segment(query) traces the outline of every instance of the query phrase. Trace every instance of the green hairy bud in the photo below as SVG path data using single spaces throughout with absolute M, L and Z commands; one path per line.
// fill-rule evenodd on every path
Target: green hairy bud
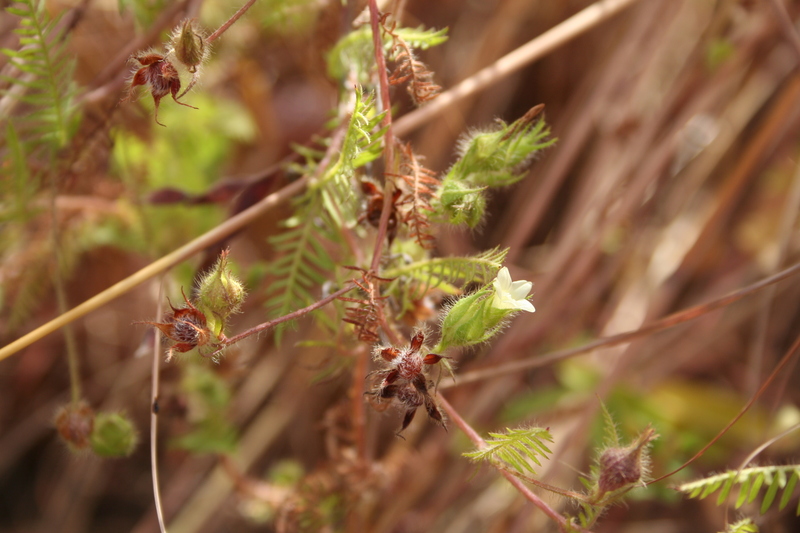
M 525 177 L 538 152 L 554 143 L 556 139 L 548 139 L 550 132 L 543 119 L 537 118 L 545 106 L 538 105 L 512 124 L 499 123 L 499 127 L 488 131 L 475 131 L 459 142 L 459 159 L 450 169 L 442 182 L 439 199 L 433 209 L 440 219 L 454 225 L 466 225 L 474 229 L 480 222 L 486 207 L 485 188 L 510 185 Z
M 199 283 L 198 291 L 197 306 L 205 315 L 208 322 L 208 326 L 217 338 L 222 333 L 230 315 L 239 312 L 246 295 L 246 291 L 242 282 L 231 273 L 228 267 L 228 257 L 229 251 L 225 250 L 220 255 L 219 259 L 212 269 L 203 276 Z
M 195 73 L 197 69 L 205 60 L 208 54 L 208 47 L 205 42 L 205 38 L 197 28 L 193 20 L 189 19 L 183 21 L 179 27 L 174 30 L 170 44 L 175 56 L 187 69 L 190 73 Z
M 491 304 L 490 289 L 484 289 L 460 299 L 448 310 L 441 327 L 442 335 L 439 346 L 434 349 L 441 352 L 450 347 L 475 345 L 487 341 L 496 333 L 504 315 L 502 311 L 492 308 Z
M 508 269 L 504 267 L 499 270 L 491 288 L 487 287 L 460 299 L 449 308 L 442 322 L 442 334 L 439 346 L 434 349 L 442 353 L 447 347 L 468 346 L 485 342 L 501 330 L 506 320 L 519 311 L 534 312 L 534 306 L 526 299 L 533 283 L 524 280 L 512 281 Z
M 138 440 L 138 435 L 131 421 L 125 416 L 119 413 L 99 413 L 95 419 L 93 431 L 90 438 L 92 450 L 100 457 L 121 457 L 130 455 L 133 451 Z
M 460 143 L 461 157 L 448 174 L 448 178 L 468 182 L 475 186 L 497 187 L 513 184 L 524 177 L 533 162 L 538 151 L 553 144 L 556 140 L 547 138 L 550 132 L 543 119 L 535 120 L 545 106 L 540 105 L 533 108 L 521 118 L 510 125 L 500 122 L 500 130 L 485 132 L 474 132 Z
M 445 181 L 442 187 L 438 204 L 435 208 L 437 213 L 450 223 L 456 225 L 465 224 L 472 228 L 480 223 L 486 208 L 486 200 L 483 194 L 484 187 L 470 187 L 456 181 Z

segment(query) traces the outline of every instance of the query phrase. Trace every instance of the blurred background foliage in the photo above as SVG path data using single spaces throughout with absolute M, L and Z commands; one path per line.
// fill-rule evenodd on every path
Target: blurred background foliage
M 558 143 L 535 163 L 525 181 L 491 195 L 487 220 L 475 231 L 446 230 L 435 251 L 443 257 L 508 246 L 513 278 L 534 280 L 536 314 L 519 318 L 494 343 L 456 355 L 458 373 L 488 369 L 627 330 L 734 290 L 798 261 L 800 54 L 783 31 L 770 2 L 739 0 L 642 0 L 403 136 L 438 175 L 448 171 L 462 133 L 498 118 L 510 122 L 541 102 Z M 361 18 L 362 1 L 261 0 L 215 44 L 199 85 L 182 99 L 197 111 L 163 100 L 156 126 L 148 93 L 125 103 L 130 54 L 160 45 L 180 19 L 197 17 L 202 27 L 215 29 L 239 6 L 217 0 L 57 0 L 44 3 L 65 70 L 33 89 L 57 89 L 53 100 L 15 100 L 13 79 L 25 78 L 8 55 L 0 55 L 0 156 L 0 344 L 6 344 L 61 313 L 54 287 L 62 276 L 67 307 L 77 305 L 297 177 L 270 169 L 292 153 L 292 143 L 313 144 L 333 115 L 341 80 L 329 78 L 328 52 Z M 159 457 L 165 511 L 170 532 L 273 531 L 290 522 L 303 531 L 438 532 L 550 531 L 556 528 L 489 468 L 477 468 L 459 455 L 472 447 L 452 425 L 448 434 L 419 416 L 401 441 L 395 437 L 397 417 L 368 411 L 369 464 L 354 458 L 349 406 L 363 391 L 347 374 L 355 353 L 344 353 L 309 321 L 300 321 L 277 348 L 269 334 L 240 344 L 216 366 L 191 354 L 162 369 Z M 548 483 L 579 490 L 578 473 L 588 471 L 603 435 L 597 400 L 602 397 L 627 440 L 652 423 L 661 438 L 654 443 L 652 471 L 657 476 L 681 465 L 731 420 L 796 338 L 800 284 L 794 279 L 675 328 L 542 368 L 452 386 L 442 393 L 481 434 L 524 423 L 548 426 L 555 438 L 553 458 L 538 471 Z M 70 399 L 65 336 L 55 333 L 0 364 L 0 532 L 157 531 L 147 448 L 150 366 L 145 328 L 130 323 L 155 316 L 158 284 L 148 283 L 73 324 L 86 398 L 95 409 L 124 411 L 141 434 L 138 447 L 124 460 L 67 454 L 52 425 L 56 408 Z M 419 53 L 444 91 L 589 5 L 591 1 L 491 0 L 477 2 L 411 0 L 382 3 L 408 27 L 449 28 L 447 43 Z M 612 509 L 594 531 L 720 531 L 726 512 L 711 501 L 685 500 L 667 485 L 737 466 L 758 444 L 800 422 L 797 364 L 789 366 L 738 424 L 695 464 L 666 482 L 635 492 L 629 506 Z M 291 213 L 288 205 L 255 221 L 226 243 L 252 294 L 233 326 L 237 331 L 264 321 L 274 250 L 268 243 Z M 174 269 L 164 285 L 174 300 L 218 254 L 216 248 Z M 767 532 L 797 532 L 800 523 L 790 510 L 759 515 L 757 503 L 743 509 Z M 758 464 L 796 463 L 800 437 L 795 431 L 760 454 Z M 69 111 L 56 127 L 60 137 L 37 137 L 37 113 L 57 105 Z M 0 13 L 0 48 L 19 50 L 18 15 Z M 395 116 L 400 118 L 414 107 L 405 91 L 394 93 Z M 800 1 L 784 2 L 792 21 L 800 18 Z

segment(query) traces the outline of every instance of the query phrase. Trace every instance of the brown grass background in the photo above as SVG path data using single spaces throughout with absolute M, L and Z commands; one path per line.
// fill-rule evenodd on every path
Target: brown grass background
M 403 136 L 437 173 L 449 168 L 460 133 L 500 118 L 511 121 L 541 102 L 558 143 L 535 163 L 525 181 L 492 195 L 487 219 L 477 231 L 442 230 L 437 254 L 470 254 L 495 246 L 508 246 L 513 278 L 534 280 L 536 314 L 521 316 L 491 345 L 457 355 L 459 374 L 488 369 L 624 331 L 735 290 L 795 263 L 798 256 L 800 51 L 783 25 L 774 4 L 784 3 L 791 21 L 800 16 L 800 3 L 777 0 L 640 0 L 513 74 L 505 76 Z M 471 446 L 452 424 L 448 433 L 418 416 L 403 440 L 393 437 L 400 415 L 368 412 L 368 462 L 353 456 L 350 411 L 355 389 L 347 372 L 317 384 L 312 379 L 338 355 L 293 344 L 317 335 L 305 321 L 278 349 L 268 334 L 241 344 L 216 369 L 233 387 L 230 417 L 241 433 L 236 465 L 251 479 L 265 479 L 281 461 L 294 460 L 307 472 L 305 494 L 313 507 L 341 506 L 345 517 L 335 526 L 308 525 L 300 529 L 363 532 L 494 532 L 555 531 L 555 526 L 488 466 L 478 468 L 459 455 Z M 795 340 L 800 322 L 797 280 L 793 279 L 671 329 L 557 364 L 461 384 L 441 392 L 482 434 L 525 423 L 552 428 L 554 457 L 537 471 L 549 483 L 578 490 L 577 473 L 587 471 L 595 455 L 598 394 L 619 412 L 621 432 L 629 439 L 652 422 L 662 435 L 654 450 L 653 475 L 663 474 L 689 458 L 735 415 Z M 153 504 L 148 449 L 150 360 L 133 356 L 143 343 L 143 330 L 129 324 L 155 315 L 157 284 L 148 283 L 74 323 L 86 397 L 95 408 L 122 409 L 134 419 L 143 439 L 132 457 L 110 461 L 70 454 L 56 437 L 51 422 L 56 408 L 69 400 L 63 335 L 52 334 L 0 364 L 0 532 L 155 532 L 158 528 Z M 290 142 L 305 142 L 319 132 L 336 100 L 336 85 L 325 74 L 324 53 L 339 37 L 360 6 L 325 0 L 297 5 L 308 10 L 308 25 L 288 35 L 264 28 L 270 4 L 260 2 L 217 42 L 202 85 L 193 92 L 239 103 L 253 121 L 255 136 L 230 148 L 218 183 L 253 183 L 290 151 Z M 147 140 L 163 133 L 139 103 L 117 105 L 125 90 L 126 60 L 133 50 L 159 44 L 175 22 L 193 15 L 212 28 L 239 6 L 217 1 L 165 2 L 157 19 L 144 28 L 110 1 L 48 2 L 48 9 L 76 16 L 70 39 L 84 116 L 69 170 L 59 177 L 60 225 L 85 224 L 119 213 L 119 200 L 140 194 L 119 178 L 109 156 L 118 131 L 131 131 Z M 401 13 L 405 26 L 450 27 L 449 42 L 420 54 L 445 91 L 591 4 L 583 0 L 410 1 L 384 8 Z M 637 494 L 628 505 L 611 509 L 594 530 L 600 532 L 722 531 L 726 512 L 712 501 L 682 500 L 667 484 L 734 467 L 761 442 L 798 422 L 798 369 L 792 364 L 767 390 L 752 412 L 688 471 Z M 160 471 L 164 508 L 170 533 L 274 530 L 276 521 L 256 522 L 242 515 L 255 513 L 254 494 L 233 485 L 218 457 L 185 453 L 166 444 L 187 427 L 176 365 L 162 367 Z M 0 270 L 7 295 L 24 282 L 42 285 L 26 319 L 13 324 L 6 306 L 1 340 L 3 345 L 59 314 L 48 280 L 53 267 L 47 247 L 49 216 L 29 222 L 27 241 L 4 256 Z M 155 259 L 111 244 L 79 252 L 67 283 L 69 303 L 77 305 Z M 268 213 L 229 241 L 233 259 L 244 266 L 272 257 L 265 240 L 289 210 Z M 796 462 L 800 438 L 793 432 L 758 457 L 759 464 Z M 764 532 L 800 531 L 791 509 L 757 518 Z M 234 329 L 263 322 L 263 288 L 257 288 Z M 13 47 L 14 16 L 0 15 L 0 43 Z M 192 236 L 192 228 L 158 228 L 178 245 Z M 412 109 L 403 92 L 396 93 L 397 119 Z M 573 513 L 576 507 L 544 493 L 552 506 Z M 284 184 L 281 177 L 264 180 L 260 189 L 274 190 Z M 224 195 L 214 199 L 225 211 L 237 204 Z M 182 120 L 192 121 L 192 109 L 180 109 Z M 215 251 L 191 263 L 198 270 Z

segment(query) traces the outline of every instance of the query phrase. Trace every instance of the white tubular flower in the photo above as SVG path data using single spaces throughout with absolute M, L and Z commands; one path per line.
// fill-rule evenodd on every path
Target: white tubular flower
M 526 298 L 532 287 L 532 282 L 523 280 L 517 281 L 512 281 L 508 268 L 504 267 L 499 270 L 493 285 L 495 292 L 491 307 L 504 310 L 518 310 L 530 312 L 535 312 L 535 308 Z

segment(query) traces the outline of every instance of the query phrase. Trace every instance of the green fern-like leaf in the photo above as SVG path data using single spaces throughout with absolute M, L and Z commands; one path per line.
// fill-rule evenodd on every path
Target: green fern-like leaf
M 266 304 L 272 316 L 282 316 L 296 309 L 308 305 L 315 299 L 311 293 L 312 287 L 322 284 L 326 279 L 323 273 L 332 271 L 334 267 L 333 261 L 322 243 L 330 240 L 331 234 L 325 230 L 327 219 L 322 203 L 322 196 L 317 194 L 310 197 L 299 211 L 301 215 L 294 218 L 288 224 L 292 227 L 287 231 L 269 239 L 275 250 L 282 255 L 273 265 L 272 273 L 277 279 L 270 285 Z
M 351 32 L 341 39 L 329 52 L 327 58 L 328 72 L 332 79 L 348 80 L 348 73 L 354 73 L 357 81 L 363 84 L 369 83 L 371 73 L 375 67 L 374 52 L 371 29 L 368 24 Z M 414 48 L 425 49 L 444 43 L 447 39 L 447 28 L 439 30 L 428 30 L 421 28 L 395 28 L 393 32 Z M 385 51 L 390 51 L 394 44 L 392 37 L 389 33 L 382 32 L 382 40 Z
M 314 188 L 322 187 L 332 182 L 336 185 L 341 195 L 352 197 L 351 179 L 356 169 L 380 157 L 381 153 L 381 140 L 386 130 L 377 128 L 385 114 L 376 112 L 374 93 L 364 94 L 361 88 L 356 88 L 354 108 L 350 116 L 339 156 L 325 171 L 320 179 L 311 185 Z
M 416 28 L 395 28 L 394 33 L 409 45 L 414 48 L 425 49 L 442 44 L 448 40 L 448 29 L 444 28 L 439 30 L 430 29 L 426 29 L 422 27 Z
M 311 294 L 312 287 L 322 284 L 328 279 L 324 274 L 334 271 L 334 262 L 323 243 L 337 243 L 341 241 L 341 229 L 355 222 L 357 204 L 352 181 L 356 168 L 378 157 L 380 153 L 380 142 L 385 131 L 377 128 L 382 118 L 375 110 L 375 99 L 373 95 L 366 95 L 357 87 L 354 107 L 347 124 L 339 155 L 310 186 L 304 197 L 297 205 L 294 217 L 287 224 L 291 229 L 283 234 L 270 239 L 274 247 L 283 256 L 274 264 L 272 274 L 278 278 L 270 287 L 267 304 L 273 316 L 281 316 L 311 303 L 314 299 Z M 299 169 L 302 173 L 315 173 L 317 162 L 322 157 L 318 152 L 305 149 L 300 152 L 306 159 L 306 165 Z
M 680 485 L 677 489 L 691 498 L 703 499 L 721 489 L 717 501 L 718 505 L 723 503 L 731 493 L 734 486 L 739 486 L 739 490 L 734 507 L 739 508 L 745 503 L 751 503 L 756 499 L 762 487 L 767 487 L 762 500 L 760 511 L 763 515 L 774 503 L 780 490 L 782 494 L 777 507 L 782 510 L 787 506 L 792 497 L 800 475 L 800 465 L 752 467 L 738 471 L 732 470 Z M 800 515 L 800 503 L 796 510 L 796 514 Z
M 24 113 L 16 119 L 17 127 L 23 132 L 26 142 L 49 145 L 54 151 L 66 145 L 75 129 L 73 96 L 75 92 L 72 82 L 72 72 L 74 64 L 65 48 L 63 32 L 58 28 L 57 20 L 51 20 L 45 9 L 45 2 L 40 0 L 24 0 L 15 3 L 6 10 L 11 14 L 20 17 L 19 27 L 13 31 L 19 36 L 19 49 L 2 48 L 2 53 L 6 55 L 17 71 L 13 76 L 2 75 L 2 79 L 11 84 L 9 89 L 3 90 L 2 94 L 25 106 Z M 7 116 L 11 116 L 11 112 L 7 110 Z
M 509 249 L 495 248 L 484 252 L 474 257 L 455 257 L 426 259 L 386 270 L 383 275 L 389 278 L 402 278 L 414 280 L 412 297 L 416 297 L 434 288 L 439 288 L 450 294 L 458 294 L 457 286 L 462 286 L 468 283 L 473 282 L 484 285 L 494 278 L 501 267 Z
M 40 211 L 32 207 L 35 194 L 39 186 L 29 167 L 25 145 L 14 126 L 13 122 L 8 122 L 6 129 L 7 167 L 10 171 L 8 179 L 0 180 L 0 223 L 11 221 L 23 222 L 29 220 Z M 0 240 L 0 250 L 4 250 L 14 242 L 7 233 Z
M 492 439 L 487 440 L 485 448 L 462 454 L 474 461 L 486 461 L 491 462 L 500 461 L 509 465 L 521 473 L 527 471 L 536 474 L 531 463 L 541 466 L 540 458 L 546 459 L 551 452 L 543 441 L 553 442 L 552 437 L 547 429 L 533 427 L 535 428 L 525 428 L 507 429 L 506 433 L 489 433 Z
M 603 417 L 605 434 L 605 443 L 608 448 L 621 446 L 620 438 L 617 429 L 617 424 L 604 402 L 600 402 Z

